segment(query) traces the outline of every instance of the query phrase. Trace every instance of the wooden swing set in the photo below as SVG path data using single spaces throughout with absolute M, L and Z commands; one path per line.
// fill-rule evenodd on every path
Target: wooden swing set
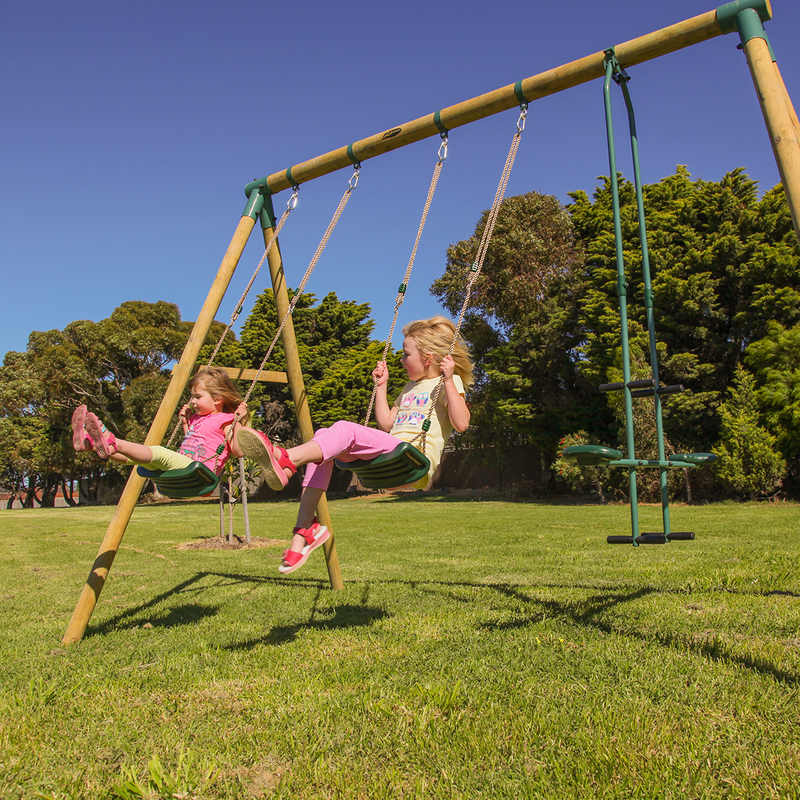
M 800 234 L 800 126 L 762 23 L 772 19 L 770 0 L 734 0 L 715 9 L 396 126 L 251 182 L 245 188 L 246 204 L 145 440 L 145 444 L 156 445 L 162 442 L 197 359 L 248 240 L 257 223 L 261 226 L 265 249 L 260 264 L 268 263 L 280 325 L 247 393 L 248 398 L 279 338 L 286 358 L 286 377 L 296 409 L 301 436 L 307 442 L 314 432 L 306 395 L 292 319 L 293 307 L 357 183 L 361 162 L 432 136 L 441 136 L 443 141 L 409 263 L 395 302 L 395 314 L 383 354 L 388 354 L 400 304 L 404 298 L 414 259 L 446 151 L 448 131 L 518 106 L 522 111 L 495 197 L 478 254 L 471 266 L 458 328 L 468 305 L 471 288 L 477 279 L 496 217 L 500 208 L 529 103 L 594 79 L 613 77 L 619 82 L 619 71 L 724 34 L 738 32 L 756 90 L 798 238 Z M 347 167 L 355 168 L 352 177 L 299 287 L 290 302 L 277 236 L 297 202 L 299 185 Z M 132 469 L 62 640 L 65 645 L 82 639 L 147 477 Z M 377 487 L 397 485 L 415 469 L 427 472 L 423 438 L 422 451 L 411 445 L 394 454 L 354 467 L 361 480 Z M 331 588 L 340 589 L 343 585 L 333 534 L 324 547 Z M 639 467 L 629 440 L 627 460 L 616 449 L 602 457 L 597 451 L 584 454 L 591 464 L 622 460 L 631 471 Z M 277 222 L 272 197 L 285 189 L 293 190 L 284 212 Z M 325 495 L 321 497 L 317 510 L 320 521 L 334 532 Z M 627 410 L 636 387 L 627 377 L 617 389 L 624 392 Z M 646 387 L 656 400 L 670 387 L 661 387 L 657 379 Z M 171 476 L 152 476 L 166 490 Z M 197 494 L 193 476 L 184 489 Z M 241 300 L 226 331 L 231 327 L 241 309 Z M 687 458 L 679 466 L 699 466 Z M 375 394 L 366 415 L 368 422 Z

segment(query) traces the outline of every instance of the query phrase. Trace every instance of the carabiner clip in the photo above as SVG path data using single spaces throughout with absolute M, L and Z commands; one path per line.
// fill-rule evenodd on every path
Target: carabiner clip
M 527 102 L 521 105 L 521 112 L 517 122 L 517 130 L 520 134 L 524 131 L 526 123 L 528 110 L 528 104 Z
M 443 162 L 446 160 L 448 153 L 448 138 L 447 134 L 441 134 L 442 141 L 438 150 L 437 156 L 439 162 Z
M 294 185 L 292 194 L 287 202 L 287 211 L 292 211 L 296 208 L 298 200 L 299 189 L 297 185 Z
M 351 191 L 355 190 L 358 184 L 360 172 L 360 162 L 355 168 L 354 172 L 350 179 L 348 183 L 348 189 Z

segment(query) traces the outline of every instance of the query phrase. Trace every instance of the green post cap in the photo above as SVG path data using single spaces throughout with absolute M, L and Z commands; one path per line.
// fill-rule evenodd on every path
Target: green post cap
M 733 0 L 717 8 L 716 13 L 717 23 L 723 33 L 729 33 L 739 30 L 743 44 L 755 37 L 763 37 L 763 29 L 761 23 L 772 20 L 772 10 L 770 0 Z
M 263 190 L 269 193 L 269 188 L 267 182 L 267 178 L 265 177 L 260 179 L 255 179 L 246 185 L 243 191 L 248 198 L 254 190 Z
M 264 203 L 264 194 L 260 191 L 252 191 L 248 196 L 247 202 L 241 216 L 248 216 L 255 220 L 257 219 L 262 210 Z
M 262 210 L 265 195 L 269 197 L 269 190 L 266 178 L 255 179 L 245 186 L 244 192 L 248 200 L 242 215 L 251 217 L 257 219 Z

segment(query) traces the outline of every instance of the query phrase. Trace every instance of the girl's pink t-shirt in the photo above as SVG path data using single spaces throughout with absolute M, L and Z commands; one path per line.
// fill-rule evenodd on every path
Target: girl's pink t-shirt
M 188 430 L 183 441 L 179 447 L 179 451 L 196 461 L 202 462 L 217 474 L 222 470 L 230 455 L 230 447 L 225 438 L 224 428 L 233 422 L 235 414 L 224 412 L 215 412 L 205 415 L 193 415 L 188 418 Z M 224 448 L 218 453 L 221 444 Z

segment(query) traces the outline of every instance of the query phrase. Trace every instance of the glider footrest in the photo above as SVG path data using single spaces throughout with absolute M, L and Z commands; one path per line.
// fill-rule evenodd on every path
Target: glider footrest
M 670 455 L 668 460 L 674 462 L 681 462 L 696 466 L 703 466 L 712 463 L 717 460 L 717 456 L 713 453 L 703 452 L 697 452 L 695 453 L 675 453 Z
M 665 544 L 669 541 L 694 540 L 695 536 L 694 532 L 684 531 L 681 532 L 675 531 L 670 533 L 668 537 L 662 532 L 641 532 L 636 542 L 641 545 L 648 544 Z M 607 538 L 607 543 L 614 544 L 633 544 L 633 537 L 629 535 L 609 535 Z
M 622 451 L 612 448 L 599 445 L 575 445 L 564 448 L 562 452 L 563 457 L 568 460 L 576 463 L 581 466 L 592 466 L 606 464 L 610 461 L 622 458 L 623 454 Z

